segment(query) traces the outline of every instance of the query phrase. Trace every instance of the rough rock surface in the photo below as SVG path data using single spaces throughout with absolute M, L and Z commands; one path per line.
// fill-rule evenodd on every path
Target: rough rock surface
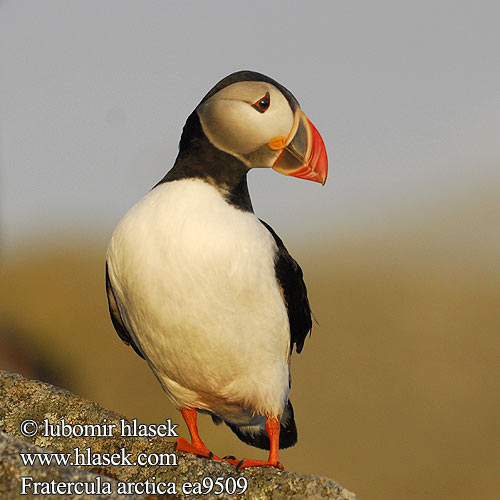
M 216 499 L 242 498 L 255 500 L 322 499 L 355 500 L 355 495 L 331 479 L 309 475 L 302 475 L 270 468 L 246 469 L 237 473 L 230 464 L 203 459 L 185 453 L 174 453 L 173 442 L 164 438 L 122 437 L 120 432 L 122 416 L 104 409 L 97 404 L 80 398 L 70 392 L 45 383 L 26 379 L 19 375 L 0 370 L 0 498 L 7 500 L 20 498 L 21 476 L 28 476 L 39 482 L 78 482 L 96 485 L 107 482 L 112 492 L 92 497 L 109 499 L 128 498 L 193 498 Z M 102 424 L 116 424 L 111 437 L 52 437 L 44 435 L 45 423 L 60 424 L 62 419 L 69 425 Z M 132 465 L 92 464 L 88 466 L 74 466 L 70 464 L 75 458 L 75 447 L 82 454 L 90 453 L 92 458 L 99 461 L 103 454 L 128 454 L 129 461 L 135 461 L 140 453 L 157 458 L 154 454 L 161 454 L 165 464 L 144 466 Z M 228 477 L 230 487 L 248 480 L 248 487 L 242 495 L 218 494 L 198 495 L 194 488 L 191 495 L 183 495 L 182 485 L 189 481 L 196 488 L 195 484 L 207 477 L 215 479 L 222 478 L 223 485 Z M 24 465 L 18 453 L 51 453 L 69 453 L 70 465 Z M 27 419 L 35 421 L 39 425 L 37 434 L 30 438 L 21 433 L 21 423 Z M 120 495 L 119 486 L 126 482 L 139 483 L 135 494 Z M 144 489 L 146 483 L 164 483 L 166 494 Z M 61 496 L 52 494 L 49 498 L 78 498 L 75 493 L 62 492 Z

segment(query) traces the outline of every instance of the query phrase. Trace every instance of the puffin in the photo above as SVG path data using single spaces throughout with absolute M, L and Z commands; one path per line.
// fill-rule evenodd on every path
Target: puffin
M 225 460 L 238 468 L 268 466 L 284 469 L 279 459 L 279 450 L 297 443 L 297 433 L 290 393 L 290 361 L 293 349 L 299 354 L 312 327 L 311 310 L 302 271 L 274 230 L 255 215 L 248 190 L 247 175 L 251 168 L 271 168 L 282 174 L 325 184 L 328 166 L 326 149 L 320 134 L 302 110 L 293 94 L 277 81 L 260 73 L 245 70 L 233 73 L 219 81 L 205 96 L 187 119 L 182 131 L 177 158 L 169 171 L 122 219 L 112 234 L 106 256 L 106 289 L 111 320 L 119 337 L 147 362 L 172 404 L 182 413 L 192 441 L 177 437 L 175 450 L 215 460 Z M 220 458 L 210 451 L 198 435 L 197 413 L 208 413 L 216 424 L 224 422 L 245 444 L 270 451 L 268 460 L 236 459 L 233 455 Z

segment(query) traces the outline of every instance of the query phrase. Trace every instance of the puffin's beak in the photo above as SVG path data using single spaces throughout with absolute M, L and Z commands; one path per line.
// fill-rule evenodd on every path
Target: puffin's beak
M 273 165 L 273 169 L 283 174 L 314 181 L 325 184 L 328 172 L 328 162 L 326 149 L 320 134 L 305 114 L 299 109 L 295 113 L 293 126 L 287 138 L 281 137 L 277 137 L 271 140 L 268 144 L 271 149 L 281 149 L 281 153 Z

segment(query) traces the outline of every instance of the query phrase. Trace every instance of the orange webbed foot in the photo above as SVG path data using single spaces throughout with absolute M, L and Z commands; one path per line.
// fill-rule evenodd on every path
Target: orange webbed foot
M 197 446 L 189 443 L 185 438 L 179 437 L 176 441 L 174 446 L 174 450 L 183 452 L 190 453 L 210 459 L 221 461 L 221 459 L 215 455 L 209 450 L 202 443 Z
M 224 461 L 225 461 L 229 463 L 235 467 L 242 461 L 233 456 L 225 456 L 221 459 Z
M 195 409 L 191 408 L 186 408 L 181 410 L 181 413 L 187 425 L 191 438 L 191 444 L 185 439 L 181 437 L 178 438 L 175 443 L 174 450 L 190 453 L 210 459 L 221 461 L 221 459 L 213 454 L 205 445 L 198 434 L 197 421 L 197 413 Z
M 270 441 L 270 451 L 268 461 L 247 459 L 239 460 L 232 456 L 224 457 L 224 460 L 235 466 L 237 471 L 244 468 L 268 466 L 284 470 L 284 466 L 279 461 L 279 443 L 280 421 L 276 418 L 266 418 L 265 428 Z
M 278 461 L 270 461 L 247 459 L 239 460 L 232 457 L 224 457 L 223 460 L 226 461 L 232 465 L 235 466 L 237 471 L 244 468 L 255 467 L 269 466 L 277 468 L 284 471 L 284 466 Z

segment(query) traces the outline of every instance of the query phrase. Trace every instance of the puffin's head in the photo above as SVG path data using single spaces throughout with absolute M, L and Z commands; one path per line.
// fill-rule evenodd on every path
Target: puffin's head
M 222 80 L 210 90 L 195 110 L 204 133 L 214 147 L 237 158 L 249 168 L 258 167 L 271 167 L 280 173 L 314 181 L 324 184 L 327 176 L 328 166 L 326 149 L 319 133 L 300 108 L 298 101 L 286 88 L 265 75 L 248 71 L 242 71 L 232 74 Z

